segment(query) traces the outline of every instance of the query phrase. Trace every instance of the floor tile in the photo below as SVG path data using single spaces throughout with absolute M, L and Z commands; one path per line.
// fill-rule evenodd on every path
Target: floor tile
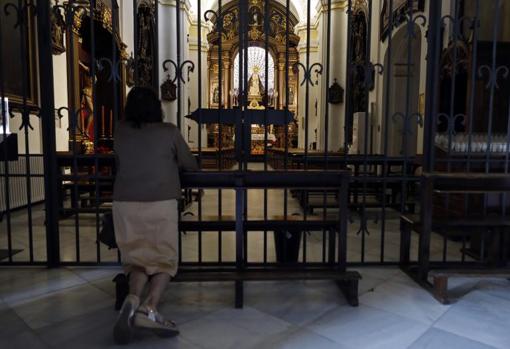
M 118 314 L 110 308 L 103 308 L 81 315 L 38 329 L 37 332 L 45 342 L 49 343 L 54 348 L 74 348 L 78 349 L 95 348 L 119 348 L 114 342 L 112 333 L 114 324 Z M 193 349 L 197 347 L 181 338 L 162 339 L 147 332 L 135 331 L 129 348 L 172 348 Z
M 475 287 L 478 290 L 480 290 L 487 294 L 503 298 L 510 301 L 510 281 L 506 279 L 486 279 L 484 280 L 480 280 Z
M 502 349 L 508 349 L 510 346 L 510 333 L 508 325 L 510 322 L 510 301 L 484 293 L 480 291 L 473 291 L 465 296 L 450 308 L 436 323 L 434 327 Z
M 4 303 L 0 301 L 0 338 L 9 338 L 26 331 L 29 331 L 30 329 L 24 321 L 10 308 Z
M 95 268 L 85 267 L 87 268 L 68 268 L 68 270 L 72 272 L 81 278 L 89 282 L 105 279 L 113 279 L 113 277 L 119 273 L 122 273 L 122 269 L 119 265 L 119 267 Z
M 430 325 L 438 319 L 443 314 L 448 310 L 448 306 L 442 305 L 435 300 L 430 293 L 420 288 L 405 285 L 401 283 L 388 281 L 377 286 L 374 291 L 362 295 L 360 298 L 360 303 L 411 319 L 422 322 L 426 325 Z
M 32 329 L 35 329 L 91 312 L 95 310 L 112 306 L 113 302 L 111 297 L 98 289 L 89 285 L 82 285 L 68 289 L 64 292 L 50 294 L 44 297 L 12 308 Z
M 246 304 L 266 313 L 295 325 L 304 325 L 311 322 L 329 310 L 340 305 L 347 304 L 344 296 L 338 287 L 334 282 L 326 281 L 304 282 L 294 281 L 287 282 L 247 283 L 245 287 L 245 296 Z
M 280 349 L 297 349 L 295 348 L 304 349 L 345 349 L 346 347 L 327 338 L 319 335 L 317 333 L 301 328 L 294 328 L 287 331 L 265 339 L 262 343 L 257 344 L 257 348 Z
M 243 309 L 226 309 L 215 312 L 196 320 L 188 322 L 180 326 L 181 334 L 184 339 L 194 344 L 204 348 L 216 348 L 220 349 L 235 348 L 250 348 L 263 341 L 264 337 L 275 335 L 281 332 L 288 330 L 291 325 L 285 322 L 251 308 L 246 307 Z
M 428 327 L 422 323 L 371 307 L 363 305 L 357 307 L 341 307 L 329 312 L 308 327 L 315 332 L 336 342 L 349 348 L 378 349 L 402 349 L 406 348 L 424 333 Z
M 86 281 L 67 270 L 63 269 L 44 270 L 46 269 L 3 269 L 0 274 L 3 274 L 0 284 L 0 296 L 6 304 L 13 306 L 21 304 L 28 301 L 32 301 L 37 298 L 52 292 L 79 285 L 85 284 Z
M 422 336 L 407 349 L 442 349 L 440 348 L 449 349 L 494 349 L 494 347 L 490 346 L 447 332 L 435 328 L 431 328 Z
M 47 344 L 42 341 L 34 332 L 30 331 L 22 331 L 24 332 L 19 332 L 12 336 L 0 336 L 0 348 L 17 349 L 43 349 L 50 348 Z

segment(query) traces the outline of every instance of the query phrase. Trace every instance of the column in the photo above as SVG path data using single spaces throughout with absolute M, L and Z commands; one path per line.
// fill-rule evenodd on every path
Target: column
M 209 88 L 209 75 L 207 59 L 207 40 L 206 36 L 207 32 L 207 27 L 204 21 L 201 22 L 202 28 L 201 43 L 201 47 L 199 47 L 198 38 L 198 22 L 195 17 L 190 25 L 189 46 L 189 58 L 195 65 L 195 70 L 192 76 L 191 80 L 187 86 L 189 90 L 189 95 L 191 103 L 191 112 L 192 112 L 199 108 L 208 108 Z M 198 148 L 199 145 L 198 140 L 198 123 L 190 120 L 189 124 L 191 127 L 191 140 L 190 147 Z M 202 124 L 201 135 L 201 143 L 202 147 L 207 147 L 207 133 L 205 124 Z M 199 98 L 199 84 L 198 86 L 199 76 L 201 79 L 201 105 L 199 105 L 198 96 Z M 201 74 L 199 73 L 198 58 L 201 54 Z
M 187 39 L 187 27 L 186 29 L 187 18 L 190 8 L 190 3 L 186 0 L 179 0 L 179 13 L 180 19 L 179 32 L 177 26 L 177 19 L 176 0 L 159 0 L 158 20 L 159 42 L 159 64 L 161 84 L 168 74 L 164 71 L 162 65 L 165 60 L 170 59 L 177 63 L 177 46 L 178 38 L 177 36 L 179 33 L 180 47 L 179 53 L 181 65 L 185 58 L 185 50 Z M 181 81 L 181 96 L 180 100 L 169 102 L 163 101 L 162 106 L 166 122 L 171 122 L 177 125 L 178 103 L 180 103 L 182 132 L 187 133 L 184 123 L 184 116 L 187 111 L 187 103 L 185 89 Z M 174 75 L 173 66 L 170 73 L 173 78 Z
M 340 86 L 345 89 L 346 87 L 347 41 L 347 28 L 348 20 L 346 11 L 348 6 L 348 0 L 331 0 L 331 7 L 330 46 L 329 86 L 324 85 L 323 96 L 327 93 L 330 86 L 334 83 L 335 79 Z M 338 151 L 343 148 L 344 138 L 345 116 L 346 118 L 345 107 L 346 92 L 344 96 L 344 103 L 340 104 L 328 104 L 328 151 Z M 323 78 L 325 82 L 327 49 L 328 32 L 328 15 L 327 0 L 322 0 L 322 14 L 323 20 L 322 31 L 323 43 L 322 47 L 324 70 L 324 74 Z M 322 146 L 325 147 L 325 127 L 320 127 L 321 133 Z M 325 125 L 325 111 L 321 115 L 321 125 Z

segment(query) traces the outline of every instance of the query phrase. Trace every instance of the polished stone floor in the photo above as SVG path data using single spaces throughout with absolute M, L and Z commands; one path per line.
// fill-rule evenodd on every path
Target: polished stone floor
M 245 307 L 241 310 L 233 308 L 233 283 L 192 283 L 170 284 L 164 298 L 161 312 L 178 323 L 182 335 L 172 339 L 161 339 L 146 333 L 137 333 L 129 348 L 216 348 L 220 349 L 257 348 L 325 348 L 346 349 L 389 348 L 469 349 L 510 348 L 510 282 L 505 280 L 455 279 L 451 282 L 451 292 L 456 296 L 454 304 L 447 306 L 440 304 L 396 268 L 358 268 L 363 277 L 360 286 L 360 306 L 356 308 L 348 306 L 334 283 L 326 281 L 302 282 L 252 282 L 245 285 Z M 114 287 L 111 279 L 120 270 L 113 268 L 64 268 L 53 270 L 42 269 L 0 268 L 0 348 L 113 348 L 112 329 L 116 316 L 113 306 Z

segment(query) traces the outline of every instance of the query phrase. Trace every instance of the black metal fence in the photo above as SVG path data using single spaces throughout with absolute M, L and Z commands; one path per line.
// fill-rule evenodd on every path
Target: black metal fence
M 119 253 L 96 243 L 102 213 L 110 209 L 115 166 L 112 152 L 115 123 L 122 118 L 126 90 L 137 84 L 159 89 L 167 119 L 180 127 L 204 170 L 199 183 L 187 182 L 181 206 L 180 256 L 183 267 L 227 267 L 239 262 L 239 248 L 247 264 L 262 266 L 292 263 L 327 265 L 331 252 L 331 223 L 345 214 L 349 221 L 345 245 L 338 252 L 347 265 L 398 265 L 401 256 L 400 215 L 420 211 L 421 172 L 467 173 L 472 172 L 509 174 L 510 87 L 508 62 L 510 34 L 504 17 L 510 12 L 510 0 L 469 0 L 441 1 L 407 0 L 322 1 L 318 7 L 314 1 L 219 1 L 207 9 L 204 1 L 198 0 L 190 13 L 186 3 L 177 1 L 170 5 L 151 0 L 116 1 L 112 0 L 66 1 L 0 1 L 0 94 L 2 103 L 0 264 L 102 265 L 119 263 Z M 507 217 L 507 194 L 437 194 L 432 208 L 434 213 L 464 216 L 479 212 Z M 432 261 L 444 264 L 477 262 L 485 253 L 488 235 L 482 231 L 474 237 L 433 234 L 430 244 Z M 246 176 L 255 170 L 260 179 L 257 188 L 212 186 L 235 172 Z M 340 194 L 337 187 L 317 185 L 321 175 L 350 170 L 348 194 Z M 299 187 L 270 184 L 274 173 L 306 173 Z M 409 237 L 409 263 L 417 262 L 418 235 Z M 254 70 L 251 48 L 261 50 Z M 244 230 L 241 249 L 237 230 Z M 344 198 L 346 209 L 337 210 Z

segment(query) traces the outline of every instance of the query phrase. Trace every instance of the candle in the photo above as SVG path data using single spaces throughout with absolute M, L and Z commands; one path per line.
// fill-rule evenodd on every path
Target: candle
M 104 106 L 102 106 L 101 119 L 102 117 L 101 128 L 101 137 L 104 138 L 105 136 L 105 113 Z
M 110 138 L 113 138 L 113 112 L 114 111 L 110 110 L 110 125 L 109 129 L 110 133 L 108 134 L 110 134 Z

